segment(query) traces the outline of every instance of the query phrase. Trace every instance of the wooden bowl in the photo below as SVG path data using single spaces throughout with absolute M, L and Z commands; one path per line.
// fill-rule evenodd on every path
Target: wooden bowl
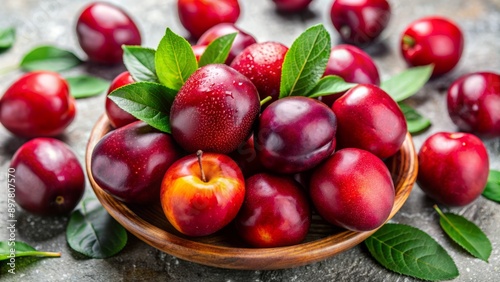
M 91 132 L 85 158 L 87 174 L 96 195 L 106 210 L 123 226 L 131 233 L 148 244 L 164 252 L 185 260 L 211 266 L 230 269 L 258 270 L 291 268 L 323 260 L 356 246 L 376 231 L 354 232 L 334 227 L 322 220 L 318 215 L 314 215 L 309 233 L 305 241 L 300 244 L 286 247 L 266 248 L 250 248 L 237 241 L 237 236 L 229 227 L 213 235 L 200 238 L 191 238 L 183 235 L 175 230 L 168 222 L 161 208 L 160 202 L 145 206 L 125 204 L 114 198 L 102 190 L 93 179 L 90 167 L 92 151 L 98 141 L 111 129 L 108 118 L 104 114 L 97 122 Z M 394 205 L 390 215 L 390 219 L 398 212 L 409 196 L 416 179 L 417 171 L 417 157 L 411 136 L 408 133 L 400 150 L 397 154 L 386 161 L 394 179 L 396 194 Z

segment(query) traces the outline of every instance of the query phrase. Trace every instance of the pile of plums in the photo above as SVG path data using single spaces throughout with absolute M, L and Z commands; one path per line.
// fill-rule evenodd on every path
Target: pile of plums
M 190 34 L 193 51 L 198 59 L 210 42 L 223 35 L 238 32 L 225 63 L 202 66 L 188 79 L 179 91 L 170 110 L 171 134 L 161 132 L 126 112 L 108 98 L 105 105 L 106 113 L 113 130 L 106 134 L 94 148 L 91 159 L 91 174 L 102 189 L 120 201 L 133 204 L 161 203 L 166 218 L 180 232 L 188 236 L 206 236 L 232 224 L 243 241 L 255 247 L 271 247 L 297 244 L 304 240 L 311 223 L 311 215 L 316 212 L 329 223 L 349 230 L 362 231 L 377 229 L 388 219 L 395 197 L 394 184 L 384 161 L 399 150 L 407 135 L 405 118 L 397 103 L 381 89 L 378 69 L 372 59 L 362 48 L 378 39 L 390 20 L 390 5 L 386 0 L 332 1 L 331 12 L 332 23 L 344 43 L 333 47 L 324 75 L 337 75 L 357 85 L 347 91 L 318 98 L 294 97 L 279 98 L 282 65 L 289 48 L 280 42 L 260 42 L 236 25 L 241 10 L 237 0 L 209 1 L 177 0 L 180 22 Z M 62 142 L 56 139 L 73 120 L 76 110 L 74 99 L 70 97 L 66 81 L 57 73 L 41 71 L 25 74 L 10 86 L 0 100 L 0 123 L 14 135 L 30 139 L 14 154 L 11 165 L 16 170 L 16 200 L 25 210 L 39 214 L 60 214 L 69 212 L 76 206 L 84 191 L 83 172 L 74 153 Z M 440 133 L 431 136 L 423 145 L 419 153 L 418 185 L 437 202 L 453 206 L 467 205 L 476 199 L 484 188 L 489 168 L 488 155 L 480 137 L 497 139 L 500 135 L 500 75 L 490 72 L 464 74 L 449 87 L 447 101 L 449 116 L 462 132 Z M 75 25 L 78 42 L 90 61 L 102 64 L 116 64 L 122 61 L 122 45 L 141 45 L 141 35 L 132 18 L 123 10 L 111 4 L 95 2 L 83 9 Z M 434 65 L 433 77 L 438 77 L 452 70 L 460 60 L 464 44 L 463 34 L 456 24 L 444 17 L 430 16 L 411 23 L 401 35 L 401 55 L 409 66 Z M 312 0 L 273 0 L 279 13 L 296 13 L 308 8 Z M 113 80 L 107 93 L 135 81 L 127 70 Z

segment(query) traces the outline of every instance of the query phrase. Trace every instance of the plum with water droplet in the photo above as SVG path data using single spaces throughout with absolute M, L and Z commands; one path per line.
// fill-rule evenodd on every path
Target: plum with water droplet
M 282 69 L 285 56 L 289 48 L 279 42 L 264 42 L 262 43 L 255 43 L 244 49 L 239 55 L 235 57 L 230 66 L 232 67 L 250 79 L 254 84 L 257 87 L 261 100 L 269 96 L 272 97 L 270 101 L 266 102 L 263 106 L 267 105 L 279 98 Z
M 170 114 L 171 133 L 175 140 L 188 152 L 194 152 L 201 150 L 208 152 L 228 153 L 233 151 L 250 137 L 254 123 L 260 111 L 260 103 L 258 91 L 249 79 L 229 66 L 222 64 L 210 64 L 200 68 L 192 74 L 179 91 L 171 107 Z

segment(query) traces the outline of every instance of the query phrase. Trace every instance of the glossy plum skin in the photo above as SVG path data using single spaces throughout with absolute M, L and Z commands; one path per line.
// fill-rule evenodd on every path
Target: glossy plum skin
M 109 120 L 111 125 L 115 128 L 118 128 L 138 120 L 134 116 L 120 108 L 117 104 L 108 97 L 109 94 L 116 89 L 125 85 L 130 84 L 135 82 L 134 80 L 128 71 L 125 71 L 120 74 L 112 81 L 108 90 L 105 102 L 105 111 Z
M 449 115 L 452 120 L 458 127 L 460 131 L 470 132 L 483 137 L 500 137 L 500 74 L 489 72 L 475 72 L 463 75 L 453 82 L 449 88 L 447 94 L 447 107 Z
M 380 85 L 380 78 L 378 69 L 373 60 L 368 54 L 361 49 L 353 45 L 345 44 L 339 44 L 339 45 L 332 47 L 330 55 L 324 75 L 336 75 L 342 77 L 346 82 L 366 84 Z M 337 93 L 330 95 L 318 97 L 319 100 L 331 107 L 335 101 L 346 92 L 342 93 Z
M 336 142 L 337 119 L 333 111 L 324 104 L 312 98 L 292 96 L 277 100 L 267 107 L 261 114 L 255 134 L 255 146 L 258 157 L 263 166 L 272 171 L 280 173 L 295 173 L 307 170 L 317 165 L 334 151 Z
M 214 40 L 222 36 L 237 32 L 238 34 L 234 40 L 228 56 L 225 63 L 228 65 L 231 64 L 232 60 L 246 48 L 251 45 L 257 42 L 255 38 L 251 35 L 235 25 L 231 23 L 223 23 L 215 25 L 202 34 L 198 41 L 197 40 L 197 45 L 208 45 Z
M 55 72 L 43 71 L 37 71 L 25 74 L 22 76 L 11 85 L 0 99 L 0 121 L 4 127 L 17 136 L 26 138 L 43 137 L 53 137 L 61 134 L 74 119 L 76 114 L 75 100 L 70 94 L 68 85 L 65 79 Z
M 330 13 L 331 20 L 335 28 L 339 33 L 342 40 L 350 44 L 361 45 L 367 44 L 372 42 L 379 36 L 389 23 L 391 15 L 391 10 L 390 5 L 387 0 L 361 0 L 357 1 L 347 0 L 335 0 L 332 5 Z
M 102 2 L 95 2 L 85 7 L 78 18 L 76 26 L 76 32 L 80 46 L 87 55 L 90 60 L 98 63 L 109 64 L 114 64 L 121 63 L 123 54 L 122 45 L 141 45 L 141 35 L 137 26 L 131 17 L 121 8 L 111 4 Z
M 203 182 L 197 155 L 191 154 L 175 162 L 166 172 L 162 181 L 160 196 L 162 208 L 168 220 L 177 231 L 189 236 L 205 236 L 216 232 L 229 224 L 236 216 L 244 200 L 245 192 L 245 183 L 242 172 L 234 161 L 228 155 L 213 153 L 203 153 L 201 159 L 203 170 L 206 178 Z
M 83 170 L 79 162 L 77 157 L 67 145 L 61 141 L 53 138 L 35 138 L 23 144 L 16 152 L 11 161 L 10 167 L 15 170 L 15 202 L 25 210 L 33 214 L 49 216 L 56 215 L 65 215 L 72 211 L 80 201 L 85 191 L 85 179 Z
M 266 173 L 260 173 L 252 176 L 246 180 L 245 185 L 246 190 L 245 199 L 239 213 L 235 220 L 235 227 L 239 236 L 247 243 L 253 247 L 275 247 L 288 246 L 300 243 L 306 238 L 311 222 L 311 212 L 309 202 L 307 196 L 298 183 L 288 176 L 277 176 Z
M 137 121 L 107 133 L 96 145 L 91 155 L 91 169 L 92 175 L 97 184 L 105 191 L 117 199 L 126 203 L 144 204 L 158 200 L 162 178 L 169 166 L 184 155 L 182 151 L 170 135 L 159 131 L 141 121 Z
M 224 64 L 210 64 L 200 68 L 194 73 L 189 78 L 179 91 L 172 105 L 170 113 L 170 120 L 172 136 L 187 152 L 194 152 L 201 150 L 208 152 L 228 153 L 234 151 L 238 146 L 249 138 L 255 121 L 260 111 L 260 102 L 257 90 L 250 80 L 235 70 Z
M 465 206 L 471 203 L 480 196 L 484 189 L 486 184 L 489 172 L 489 160 L 487 151 L 482 141 L 473 134 L 457 132 L 452 133 L 446 132 L 439 132 L 432 135 L 425 140 L 420 149 L 418 154 L 419 168 L 417 179 L 417 183 L 424 193 L 439 203 L 449 206 Z
M 439 76 L 449 72 L 458 64 L 462 54 L 464 46 L 464 38 L 462 32 L 457 24 L 446 18 L 445 17 L 425 17 L 410 23 L 402 35 L 401 42 L 401 51 L 404 58 L 410 66 L 418 66 L 434 64 L 433 77 Z
M 304 10 L 309 6 L 312 1 L 313 0 L 272 0 L 274 3 L 277 10 L 281 12 L 290 13 L 295 13 L 300 12 Z
M 279 98 L 280 85 L 281 81 L 282 66 L 288 47 L 280 43 L 274 42 L 265 42 L 261 43 L 255 43 L 246 48 L 237 56 L 232 61 L 231 66 L 251 80 L 257 88 L 261 100 L 269 96 L 273 98 L 267 102 L 262 106 L 266 106 Z
M 309 190 L 311 199 L 319 214 L 327 221 L 335 225 L 354 231 L 368 231 L 379 227 L 388 219 L 393 206 L 395 195 L 395 190 L 390 173 L 383 161 L 374 155 L 364 150 L 355 148 L 345 148 L 336 152 L 318 167 L 314 171 L 311 177 Z
M 405 118 L 401 110 L 395 101 L 384 91 L 375 85 L 367 84 L 359 84 L 349 90 L 333 104 L 332 108 L 338 119 L 337 140 L 338 149 L 352 147 L 367 150 L 382 159 L 389 157 L 396 153 L 400 148 L 407 134 L 407 126 Z
M 238 0 L 178 0 L 177 3 L 178 16 L 181 23 L 188 32 L 196 39 L 209 29 L 214 26 L 221 23 L 235 23 L 238 19 L 240 15 L 240 8 Z

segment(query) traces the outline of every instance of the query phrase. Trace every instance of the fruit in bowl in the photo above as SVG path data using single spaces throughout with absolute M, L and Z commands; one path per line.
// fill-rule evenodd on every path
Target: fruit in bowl
M 171 165 L 166 172 L 161 184 L 160 201 L 167 220 L 180 232 L 190 236 L 205 236 L 215 233 L 230 223 L 236 216 L 243 202 L 245 191 L 245 187 L 243 175 L 236 163 L 228 155 L 213 153 L 204 153 L 198 150 L 197 154 L 191 154 L 182 158 Z
M 170 121 L 172 135 L 176 142 L 187 151 L 192 153 L 198 150 L 223 153 L 233 152 L 238 146 L 249 138 L 255 121 L 260 111 L 260 102 L 257 90 L 251 81 L 243 75 L 227 65 L 221 64 L 210 64 L 200 68 L 194 73 L 189 78 L 181 88 L 175 98 L 170 110 Z
M 324 104 L 312 98 L 304 97 L 287 97 L 278 100 L 269 105 L 261 114 L 254 136 L 257 155 L 263 166 L 271 171 L 288 174 L 301 172 L 313 168 L 326 158 L 334 151 L 336 142 L 337 119 L 333 111 Z
M 311 199 L 319 214 L 329 222 L 344 228 L 355 231 L 366 231 L 375 229 L 381 226 L 388 218 L 394 203 L 395 191 L 390 172 L 380 158 L 365 150 L 354 148 L 345 148 L 336 152 L 322 164 L 314 170 L 311 177 L 309 191 Z
M 404 140 L 407 133 L 407 124 L 404 116 L 401 110 L 395 101 L 384 91 L 375 85 L 367 84 L 360 84 L 347 91 L 344 95 L 334 102 L 332 108 L 338 120 L 338 126 L 336 139 L 338 148 L 345 148 L 352 147 L 367 150 L 382 159 L 389 157 L 396 153 L 400 148 Z
M 221 23 L 212 27 L 203 33 L 197 41 L 196 45 L 209 45 L 213 41 L 219 37 L 233 33 L 237 33 L 237 34 L 233 42 L 228 56 L 225 63 L 229 65 L 236 56 L 241 53 L 244 49 L 253 44 L 257 42 L 255 38 L 250 34 L 232 23 Z
M 264 42 L 262 43 L 256 43 L 251 45 L 246 48 L 232 60 L 230 66 L 249 78 L 256 87 L 260 96 L 260 100 L 270 97 L 272 98 L 263 105 L 263 108 L 279 98 L 282 69 L 283 62 L 288 49 L 285 45 L 277 42 Z
M 116 77 L 113 80 L 110 85 L 105 101 L 105 112 L 109 119 L 111 124 L 114 128 L 118 128 L 138 120 L 134 116 L 120 108 L 115 102 L 110 99 L 108 95 L 113 91 L 118 88 L 135 82 L 131 75 L 128 71 L 126 71 L 121 73 Z
M 137 121 L 112 131 L 102 138 L 93 150 L 91 158 L 91 173 L 96 183 L 105 191 L 117 199 L 127 203 L 145 204 L 157 201 L 163 176 L 167 168 L 184 154 L 170 135 L 159 131 L 141 121 Z
M 354 83 L 380 85 L 380 79 L 378 69 L 370 55 L 365 52 L 361 49 L 353 45 L 345 44 L 339 44 L 339 45 L 332 47 L 327 65 L 323 76 L 330 75 L 336 75 L 341 77 L 347 82 Z M 342 92 L 329 95 L 318 97 L 319 100 L 331 107 L 335 101 L 346 92 Z
M 274 247 L 295 245 L 300 243 L 306 238 L 311 222 L 311 210 L 307 196 L 300 185 L 289 176 L 279 176 L 266 173 L 258 173 L 246 179 L 245 186 L 246 192 L 243 204 L 235 220 L 235 227 L 239 236 L 250 245 L 254 247 Z

